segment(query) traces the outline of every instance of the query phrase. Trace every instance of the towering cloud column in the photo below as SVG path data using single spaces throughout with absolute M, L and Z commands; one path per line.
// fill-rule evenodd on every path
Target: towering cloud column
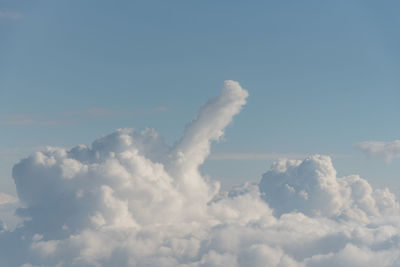
M 187 126 L 183 137 L 173 148 L 170 156 L 169 171 L 176 181 L 181 190 L 186 194 L 193 196 L 206 197 L 204 193 L 208 191 L 207 186 L 198 171 L 199 166 L 201 165 L 209 154 L 212 141 L 217 141 L 224 135 L 224 130 L 232 121 L 234 116 L 240 112 L 242 106 L 246 104 L 246 100 L 248 96 L 248 92 L 241 87 L 238 82 L 227 80 L 223 85 L 220 96 L 209 100 L 200 110 L 198 116 Z

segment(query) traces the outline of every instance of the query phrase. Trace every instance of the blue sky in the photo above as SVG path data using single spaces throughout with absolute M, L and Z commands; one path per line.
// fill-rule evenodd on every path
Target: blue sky
M 235 155 L 243 160 L 208 160 L 202 170 L 230 185 L 243 180 L 259 180 L 262 173 L 268 170 L 273 156 L 297 155 L 301 156 L 315 153 L 330 154 L 340 175 L 359 174 L 375 185 L 395 187 L 400 185 L 399 158 L 388 164 L 383 158 L 368 158 L 354 147 L 355 143 L 372 140 L 389 141 L 399 139 L 400 59 L 400 19 L 398 15 L 399 3 L 395 1 L 273 1 L 120 1 L 46 1 L 0 0 L 0 186 L 3 192 L 14 193 L 11 169 L 14 163 L 38 148 L 46 145 L 71 147 L 81 143 L 89 144 L 94 138 L 122 127 L 142 129 L 147 126 L 156 128 L 170 144 L 180 138 L 186 123 L 193 119 L 199 107 L 209 98 L 217 95 L 224 79 L 237 80 L 250 94 L 247 105 L 227 130 L 225 142 L 213 146 L 213 155 Z

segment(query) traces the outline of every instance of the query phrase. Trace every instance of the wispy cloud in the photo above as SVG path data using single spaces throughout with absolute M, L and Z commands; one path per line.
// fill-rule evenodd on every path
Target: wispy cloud
M 46 113 L 6 113 L 0 114 L 0 125 L 5 126 L 56 126 L 72 124 L 83 121 L 114 118 L 119 117 L 138 116 L 145 115 L 168 112 L 170 108 L 163 106 L 160 106 L 152 108 L 139 110 L 115 110 L 103 107 L 92 107 L 85 109 L 62 112 Z
M 85 118 L 89 118 L 93 119 L 98 118 L 121 117 L 130 116 L 145 115 L 155 113 L 159 113 L 168 112 L 170 108 L 163 106 L 159 106 L 151 108 L 132 110 L 120 110 L 112 109 L 104 107 L 91 107 L 86 109 L 70 111 L 65 112 L 62 114 L 69 116 L 77 116 Z
M 23 18 L 23 14 L 18 12 L 16 12 L 5 10 L 0 10 L 0 19 L 6 19 L 17 20 Z
M 360 149 L 363 153 L 369 156 L 373 156 L 384 157 L 388 163 L 389 162 L 393 159 L 400 157 L 400 140 L 395 140 L 393 141 L 388 142 L 376 141 L 367 141 L 354 144 L 355 147 Z
M 37 114 L 16 114 L 10 113 L 8 114 L 0 114 L 0 125 L 7 126 L 54 126 L 58 125 L 65 124 L 65 121 L 61 120 L 50 119 L 43 115 Z
M 242 152 L 236 153 L 238 152 L 233 152 L 231 153 L 214 153 L 210 155 L 209 159 L 212 160 L 274 160 L 279 158 L 298 159 L 303 158 L 308 155 L 296 153 L 252 153 Z
M 155 107 L 154 110 L 154 111 L 161 112 L 166 112 L 170 111 L 170 108 L 165 106 L 157 106 L 159 107 Z
M 297 153 L 273 153 L 275 152 L 268 153 L 264 153 L 242 152 L 215 152 L 217 153 L 212 153 L 208 159 L 213 160 L 246 160 L 250 161 L 263 160 L 289 159 L 302 159 L 310 155 L 307 154 Z M 348 158 L 352 156 L 348 154 L 329 154 L 333 158 Z

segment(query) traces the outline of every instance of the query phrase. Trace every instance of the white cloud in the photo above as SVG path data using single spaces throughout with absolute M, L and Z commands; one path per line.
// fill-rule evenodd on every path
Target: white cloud
M 0 193 L 0 232 L 6 230 L 10 230 L 14 229 L 22 222 L 20 218 L 19 217 L 15 215 L 15 210 L 19 207 L 19 203 L 18 198 L 15 197 L 4 193 Z
M 320 216 L 337 219 L 349 219 L 364 221 L 368 221 L 370 217 L 394 214 L 399 211 L 399 205 L 395 200 L 395 196 L 387 190 L 373 190 L 367 181 L 356 175 L 340 178 L 336 178 L 336 171 L 333 166 L 330 157 L 317 155 L 307 157 L 304 161 L 292 160 L 280 160 L 274 163 L 270 171 L 265 174 L 260 183 L 260 191 L 266 195 L 264 197 L 278 215 L 294 211 L 299 211 L 309 216 Z
M 400 140 L 394 140 L 396 141 L 388 142 L 372 141 L 368 141 L 362 142 L 355 144 L 355 146 L 363 151 L 366 155 L 371 156 L 377 156 L 384 157 L 389 163 L 392 159 L 400 157 Z
M 0 262 L 7 266 L 96 266 L 288 266 L 329 266 L 339 262 L 341 266 L 399 266 L 400 226 L 399 204 L 389 190 L 375 190 L 364 180 L 357 176 L 338 178 L 329 157 L 316 155 L 302 160 L 278 160 L 264 176 L 259 185 L 247 183 L 228 192 L 220 192 L 218 183 L 204 178 L 198 170 L 210 152 L 211 142 L 221 139 L 225 128 L 246 102 L 247 92 L 236 82 L 226 81 L 220 96 L 209 101 L 201 109 L 198 116 L 186 128 L 184 136 L 172 148 L 166 145 L 155 130 L 147 129 L 139 133 L 131 129 L 121 129 L 95 140 L 91 146 L 81 145 L 71 149 L 47 148 L 21 161 L 13 167 L 13 176 L 21 205 L 17 213 L 25 218 L 23 225 L 15 229 L 3 229 L 0 235 Z

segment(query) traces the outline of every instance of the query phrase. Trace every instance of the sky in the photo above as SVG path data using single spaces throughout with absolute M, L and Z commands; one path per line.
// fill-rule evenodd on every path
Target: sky
M 13 267 L 68 266 L 245 267 L 336 267 L 400 267 L 400 143 L 399 132 L 400 66 L 399 3 L 395 1 L 188 1 L 0 0 L 0 265 Z
M 3 191 L 15 195 L 15 186 L 11 176 L 11 167 L 22 158 L 45 146 L 73 147 L 77 144 L 90 144 L 93 139 L 119 128 L 131 127 L 140 130 L 148 127 L 157 129 L 169 144 L 176 142 L 201 105 L 209 98 L 217 95 L 223 81 L 229 79 L 237 81 L 249 92 L 248 104 L 227 130 L 223 141 L 213 147 L 211 156 L 202 167 L 203 172 L 222 181 L 226 189 L 245 180 L 258 181 L 274 159 L 284 157 L 301 158 L 314 153 L 331 155 L 340 175 L 359 174 L 378 187 L 400 187 L 399 158 L 393 157 L 390 161 L 379 155 L 366 156 L 355 144 L 367 141 L 391 142 L 399 138 L 400 125 L 398 120 L 400 92 L 399 88 L 400 52 L 399 18 L 396 11 L 400 5 L 395 1 L 336 1 L 332 2 L 310 1 L 250 1 L 120 1 L 116 4 L 108 1 L 19 1 L 0 0 L 0 185 Z

